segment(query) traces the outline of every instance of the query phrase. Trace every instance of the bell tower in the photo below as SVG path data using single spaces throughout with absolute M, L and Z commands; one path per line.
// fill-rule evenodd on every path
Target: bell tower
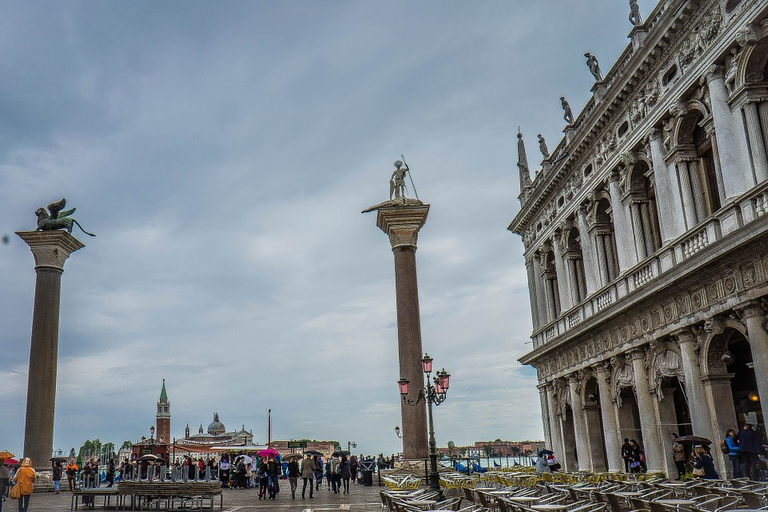
M 162 390 L 157 405 L 156 423 L 157 437 L 158 440 L 164 443 L 171 443 L 170 430 L 170 422 L 171 418 L 170 409 L 170 404 L 168 400 L 165 383 L 165 379 L 163 379 Z

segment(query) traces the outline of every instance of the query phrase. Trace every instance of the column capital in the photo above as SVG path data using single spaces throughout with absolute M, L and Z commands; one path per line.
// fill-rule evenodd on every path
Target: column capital
M 629 349 L 626 353 L 629 360 L 633 361 L 637 360 L 641 360 L 645 357 L 646 353 L 645 349 L 641 347 L 636 347 Z
M 363 214 L 377 209 L 377 226 L 389 236 L 392 250 L 416 250 L 418 233 L 426 221 L 430 205 L 414 199 L 404 198 L 404 200 L 388 201 L 364 210 Z
M 600 378 L 609 377 L 611 372 L 613 368 L 609 360 L 605 360 L 593 365 L 593 367 L 595 372 Z
M 65 231 L 34 231 L 32 232 L 16 232 L 17 235 L 28 244 L 35 260 L 35 269 L 48 268 L 57 270 L 63 272 L 64 263 L 71 253 L 86 246 L 69 233 Z
M 655 127 L 649 130 L 647 137 L 649 142 L 654 140 L 658 140 L 660 141 L 662 137 L 661 131 L 659 128 Z
M 670 333 L 680 345 L 687 343 L 694 343 L 696 339 L 695 334 L 692 329 L 688 328 L 684 328 L 677 330 Z
M 705 76 L 707 83 L 710 83 L 716 80 L 724 80 L 725 70 L 724 66 L 713 64 L 707 70 Z
M 736 309 L 742 319 L 746 320 L 746 319 L 754 317 L 763 317 L 766 315 L 766 311 L 764 307 L 760 302 L 756 301 L 749 301 L 736 307 Z

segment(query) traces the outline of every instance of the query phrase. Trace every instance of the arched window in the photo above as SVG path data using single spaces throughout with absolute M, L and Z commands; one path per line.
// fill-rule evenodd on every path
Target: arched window
M 703 116 L 700 111 L 695 110 L 688 113 L 681 122 L 678 134 L 678 146 L 681 151 L 676 164 L 687 224 L 689 229 L 702 221 L 721 206 L 721 200 L 711 138 L 700 125 Z
M 642 260 L 654 253 L 661 245 L 661 236 L 657 211 L 655 190 L 648 164 L 643 160 L 633 166 L 630 177 L 629 207 L 632 225 L 635 236 L 638 260 Z
M 581 248 L 580 234 L 578 228 L 574 226 L 567 233 L 566 247 L 565 255 L 571 293 L 572 302 L 574 305 L 579 303 L 587 297 L 586 286 L 582 247 Z
M 617 251 L 615 243 L 614 228 L 611 213 L 612 211 L 610 202 L 606 194 L 598 200 L 594 206 L 593 216 L 594 221 L 590 229 L 591 233 L 594 238 L 598 264 L 601 281 L 601 285 L 605 286 L 611 282 L 618 274 L 618 268 Z

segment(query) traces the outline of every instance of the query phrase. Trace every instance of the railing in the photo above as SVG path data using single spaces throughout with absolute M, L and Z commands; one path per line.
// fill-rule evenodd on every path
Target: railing
M 759 218 L 768 214 L 768 181 L 749 191 L 737 200 L 728 203 L 691 231 L 676 239 L 671 241 L 652 255 L 626 271 L 611 283 L 595 292 L 573 308 L 562 312 L 558 318 L 534 331 L 532 337 L 534 350 L 566 334 L 598 313 L 608 310 L 619 300 L 654 282 L 661 276 L 736 230 L 747 228 L 750 223 Z

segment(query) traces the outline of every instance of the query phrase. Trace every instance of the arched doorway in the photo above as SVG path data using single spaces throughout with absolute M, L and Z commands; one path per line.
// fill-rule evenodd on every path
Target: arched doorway
M 752 352 L 749 342 L 742 333 L 734 329 L 726 329 L 722 335 L 723 340 L 726 350 L 721 357 L 726 369 L 727 373 L 732 374 L 730 384 L 733 401 L 734 412 L 737 424 L 734 428 L 737 428 L 745 423 L 752 423 L 758 432 L 765 433 L 765 424 L 760 405 L 760 398 L 757 391 L 757 382 L 753 364 Z
M 639 411 L 633 387 L 623 387 L 619 392 L 617 398 L 617 416 L 620 434 L 622 441 L 634 439 L 643 447 L 643 442 Z

